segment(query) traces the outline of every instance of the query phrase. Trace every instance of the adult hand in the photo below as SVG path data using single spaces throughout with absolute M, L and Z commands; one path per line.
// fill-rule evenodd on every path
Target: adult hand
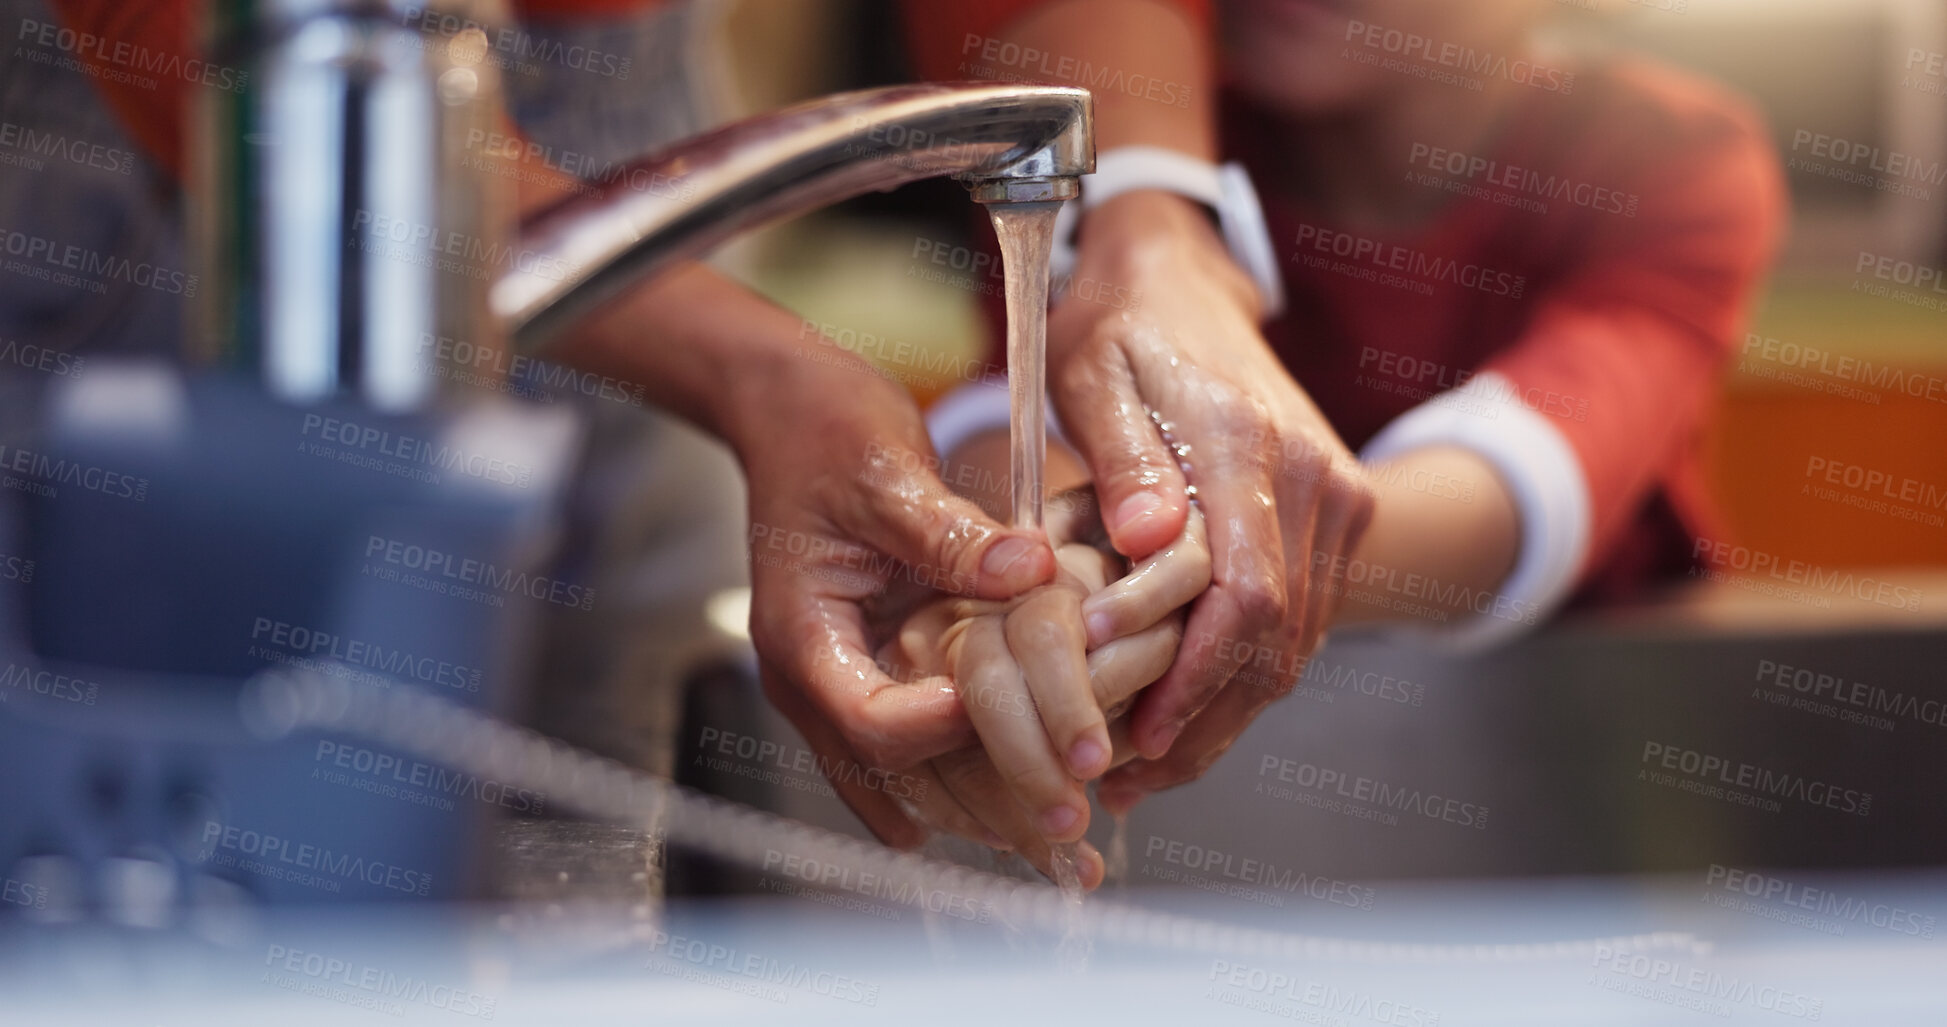
M 1144 758 L 1105 776 L 1097 794 L 1112 811 L 1125 810 L 1145 794 L 1196 778 L 1268 702 L 1291 689 L 1330 621 L 1342 584 L 1344 562 L 1371 519 L 1374 498 L 1355 459 L 1255 328 L 1260 304 L 1253 282 L 1233 264 L 1204 212 L 1177 196 L 1147 191 L 1124 194 L 1096 209 L 1085 222 L 1075 279 L 1095 284 L 1089 295 L 1134 299 L 1114 304 L 1070 296 L 1050 315 L 1049 382 L 1067 436 L 1091 469 L 1115 547 L 1139 557 L 1180 533 L 1188 485 L 1207 518 L 1213 584 L 1191 607 L 1182 648 L 1165 677 L 1142 693 L 1132 714 L 1131 737 Z
M 963 596 L 1001 601 L 1053 579 L 1053 551 L 1035 532 L 1007 529 L 944 486 L 916 405 L 903 390 L 836 348 L 806 342 L 801 348 L 739 369 L 723 416 L 749 479 L 752 589 L 751 631 L 770 698 L 828 760 L 898 771 L 973 741 L 967 715 L 944 677 L 897 681 L 875 663 L 863 608 L 895 585 L 919 586 Z M 841 792 L 883 839 L 908 845 L 921 840 L 889 797 L 840 786 Z

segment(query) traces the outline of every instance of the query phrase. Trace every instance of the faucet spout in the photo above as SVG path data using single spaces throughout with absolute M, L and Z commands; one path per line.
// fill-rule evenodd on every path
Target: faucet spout
M 489 304 L 518 349 L 531 350 L 629 285 L 758 225 L 924 178 L 948 175 L 964 182 L 981 203 L 1047 202 L 1070 198 L 1077 193 L 1077 178 L 1094 170 L 1091 96 L 1081 87 L 977 84 L 903 85 L 836 95 L 728 125 L 637 162 L 595 191 L 570 198 L 529 220 L 522 230 L 521 249 L 534 258 L 502 273 L 492 284 Z

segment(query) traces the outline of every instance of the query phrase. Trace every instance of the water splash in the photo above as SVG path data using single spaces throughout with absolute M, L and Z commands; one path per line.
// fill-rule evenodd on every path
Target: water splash
M 1079 973 L 1086 970 L 1093 944 L 1087 934 L 1084 916 L 1085 891 L 1082 886 L 1077 868 L 1077 846 L 1074 842 L 1050 846 L 1050 871 L 1062 899 L 1062 916 L 1061 935 L 1057 951 L 1057 964 L 1064 972 Z

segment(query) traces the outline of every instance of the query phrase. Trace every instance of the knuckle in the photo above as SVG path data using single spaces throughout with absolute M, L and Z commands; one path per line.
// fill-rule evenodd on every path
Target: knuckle
M 1052 804 L 1066 799 L 1068 780 L 1064 774 L 1037 762 L 1033 765 L 1008 772 L 1005 777 L 1010 790 L 1037 805 Z
M 960 569 L 961 563 L 979 545 L 984 543 L 990 532 L 966 517 L 935 506 L 918 514 L 913 527 L 924 535 L 920 549 L 933 568 L 944 571 Z
M 1215 388 L 1211 397 L 1217 429 L 1225 438 L 1252 443 L 1275 443 L 1279 438 L 1268 408 L 1261 400 L 1228 385 L 1220 385 Z
M 890 739 L 881 736 L 876 732 L 852 728 L 845 731 L 847 741 L 860 764 L 874 769 L 891 770 L 898 761 L 898 745 Z M 848 760 L 841 757 L 833 762 L 836 769 L 841 769 Z
M 962 751 L 944 756 L 934 761 L 934 767 L 946 789 L 957 796 L 979 795 L 989 783 L 984 780 L 984 771 L 989 764 L 983 759 L 973 759 L 971 751 Z
M 1288 595 L 1281 577 L 1267 571 L 1257 571 L 1233 583 L 1230 592 L 1241 617 L 1246 624 L 1259 631 L 1269 630 L 1285 625 L 1289 612 Z

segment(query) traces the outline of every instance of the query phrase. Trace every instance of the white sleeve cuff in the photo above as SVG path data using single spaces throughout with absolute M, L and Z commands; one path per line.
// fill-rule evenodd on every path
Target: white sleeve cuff
M 1571 593 L 1587 553 L 1591 530 L 1591 505 L 1584 471 L 1569 441 L 1549 419 L 1521 403 L 1514 383 L 1497 373 L 1484 373 L 1396 418 L 1364 447 L 1360 460 L 1371 465 L 1412 450 L 1436 446 L 1454 446 L 1471 450 L 1492 464 L 1511 493 L 1520 519 L 1521 541 L 1515 568 L 1488 604 L 1488 611 L 1435 630 L 1434 637 L 1465 652 L 1485 649 L 1515 638 L 1553 612 Z
M 972 436 L 990 430 L 1007 431 L 1010 420 L 1009 395 L 1005 379 L 1000 377 L 988 377 L 956 387 L 937 401 L 926 413 L 926 421 L 936 454 L 945 458 Z M 1064 437 L 1051 402 L 1046 414 L 1046 427 L 1049 439 L 1060 440 Z

